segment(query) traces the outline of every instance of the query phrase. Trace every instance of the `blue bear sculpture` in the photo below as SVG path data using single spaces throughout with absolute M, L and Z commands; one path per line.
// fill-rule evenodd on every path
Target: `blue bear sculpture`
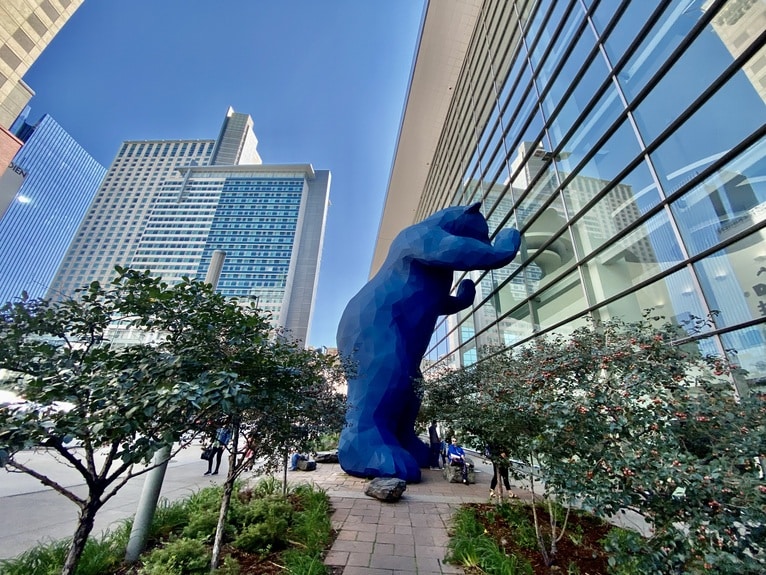
M 460 283 L 454 296 L 450 295 L 455 270 L 463 271 L 500 268 L 513 261 L 520 244 L 520 234 L 515 228 L 499 231 L 493 246 L 488 236 L 488 225 L 480 210 L 480 202 L 472 205 L 447 208 L 405 229 L 397 235 L 380 270 L 349 302 L 341 318 L 337 334 L 337 345 L 342 358 L 348 362 L 348 409 L 338 448 L 339 463 L 347 474 L 362 477 L 396 477 L 409 482 L 420 482 L 420 468 L 429 465 L 429 447 L 418 438 L 413 427 L 421 404 L 414 385 L 421 376 L 420 364 L 439 316 L 455 313 L 470 306 L 475 298 L 475 285 L 468 278 Z

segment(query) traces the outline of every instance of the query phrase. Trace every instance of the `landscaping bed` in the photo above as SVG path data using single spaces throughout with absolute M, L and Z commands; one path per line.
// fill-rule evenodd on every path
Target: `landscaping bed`
M 282 483 L 268 478 L 251 487 L 239 487 L 235 492 L 228 515 L 218 575 L 271 575 L 289 573 L 297 575 L 334 575 L 330 568 L 323 564 L 323 557 L 334 541 L 336 534 L 332 528 L 329 498 L 323 490 L 307 485 L 290 486 L 286 496 L 282 496 Z M 210 573 L 211 546 L 218 516 L 222 492 L 221 487 L 210 487 L 195 493 L 188 499 L 159 505 L 152 523 L 147 548 L 136 564 L 126 565 L 123 559 L 131 527 L 129 521 L 100 540 L 89 540 L 76 575 L 189 575 Z M 60 572 L 70 541 L 63 540 L 34 548 L 14 559 L 0 561 L 0 571 L 5 575 L 44 575 Z
M 461 565 L 468 575 L 495 573 L 535 575 L 566 574 L 592 575 L 608 573 L 608 555 L 601 544 L 608 532 L 616 528 L 592 516 L 582 513 L 570 513 L 564 535 L 557 543 L 557 554 L 551 566 L 546 565 L 537 541 L 531 504 L 512 502 L 500 505 L 488 504 L 464 504 L 456 515 L 450 545 L 450 562 Z M 545 506 L 537 506 L 538 526 L 544 539 L 549 544 L 551 535 L 550 518 Z M 562 516 L 557 518 L 559 529 L 563 522 Z

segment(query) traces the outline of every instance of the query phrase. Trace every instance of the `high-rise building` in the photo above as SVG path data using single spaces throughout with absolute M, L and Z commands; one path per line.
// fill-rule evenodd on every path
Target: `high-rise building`
M 20 184 L 5 213 L 0 215 L 0 303 L 19 297 L 24 290 L 32 297 L 43 297 L 106 172 L 105 168 L 94 159 L 49 115 L 45 115 L 34 125 L 24 124 L 19 134 L 24 144 L 14 158 L 10 169 L 0 178 L 1 182 L 11 177 L 19 179 Z
M 427 358 L 430 364 L 466 365 L 480 360 L 484 342 L 516 347 L 548 332 L 568 333 L 588 318 L 638 320 L 646 308 L 684 325 L 694 318 L 714 318 L 711 328 L 686 334 L 705 352 L 726 355 L 743 370 L 734 376 L 738 389 L 766 383 L 766 86 L 766 2 L 747 0 L 673 0 L 666 2 L 592 2 L 588 0 L 441 0 L 427 4 L 371 271 L 377 271 L 398 231 L 442 208 L 481 200 L 492 232 L 511 225 L 522 231 L 522 246 L 515 261 L 502 270 L 470 274 L 479 287 L 473 307 L 438 324 Z
M 275 324 L 288 329 L 294 338 L 307 341 L 316 290 L 330 185 L 330 172 L 315 170 L 310 164 L 270 165 L 261 163 L 251 117 L 228 110 L 218 140 L 125 141 L 109 170 L 51 286 L 49 297 L 71 296 L 77 288 L 92 281 L 108 282 L 114 275 L 115 265 L 151 270 L 172 285 L 185 276 L 204 279 L 214 250 L 227 253 L 216 289 L 225 296 L 255 300 L 260 308 L 271 313 Z
M 20 0 L 0 3 L 0 125 L 8 129 L 34 93 L 22 80 L 23 76 L 53 38 L 82 3 L 84 0 Z

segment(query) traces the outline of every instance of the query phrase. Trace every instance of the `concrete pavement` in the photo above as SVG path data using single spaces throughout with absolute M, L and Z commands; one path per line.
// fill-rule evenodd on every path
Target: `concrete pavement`
M 448 538 L 447 530 L 451 516 L 461 503 L 487 501 L 492 468 L 475 456 L 476 484 L 466 485 L 447 482 L 440 471 L 424 469 L 422 482 L 408 485 L 401 500 L 395 503 L 384 503 L 363 494 L 367 480 L 349 476 L 336 464 L 319 464 L 314 472 L 289 472 L 289 483 L 311 483 L 326 490 L 334 509 L 332 520 L 338 535 L 325 560 L 326 564 L 343 569 L 343 575 L 414 575 L 461 574 L 464 570 L 444 563 Z M 0 509 L 4 520 L 0 524 L 0 558 L 13 557 L 41 542 L 71 537 L 75 529 L 77 509 L 69 500 L 25 475 L 0 471 Z M 200 446 L 194 446 L 180 452 L 170 463 L 166 473 L 161 496 L 170 500 L 186 497 L 200 488 L 222 483 L 226 462 L 218 476 L 203 476 L 207 463 L 199 459 Z M 135 514 L 144 478 L 136 478 L 125 486 L 97 515 L 94 536 Z M 58 477 L 61 482 L 79 493 L 84 493 L 81 477 L 40 453 L 29 452 L 23 455 Z M 525 496 L 523 491 L 515 488 L 515 493 Z
M 0 558 L 14 557 L 39 543 L 71 537 L 75 530 L 78 512 L 77 508 L 69 499 L 36 481 L 30 475 L 0 470 Z M 208 464 L 199 458 L 201 446 L 193 445 L 183 450 L 169 462 L 160 496 L 169 500 L 183 498 L 204 487 L 222 483 L 225 477 L 226 462 L 225 457 L 221 467 L 222 476 L 202 476 Z M 93 533 L 95 537 L 135 514 L 144 482 L 144 476 L 131 480 L 97 514 Z M 27 463 L 73 491 L 79 496 L 84 496 L 86 490 L 81 476 L 63 463 L 53 458 L 47 450 L 25 452 L 16 456 L 19 461 Z

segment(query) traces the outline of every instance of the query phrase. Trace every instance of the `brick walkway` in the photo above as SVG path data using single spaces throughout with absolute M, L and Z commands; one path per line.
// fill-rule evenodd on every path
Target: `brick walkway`
M 327 565 L 343 568 L 343 575 L 432 575 L 465 573 L 462 568 L 444 563 L 448 539 L 447 530 L 451 515 L 462 502 L 487 502 L 492 467 L 477 463 L 476 484 L 467 485 L 446 482 L 440 471 L 423 469 L 423 481 L 417 484 L 409 484 L 400 501 L 393 503 L 385 503 L 363 494 L 367 480 L 349 476 L 336 464 L 318 464 L 315 472 L 308 473 L 296 472 L 290 473 L 288 478 L 290 482 L 311 481 L 328 492 L 335 510 L 332 519 L 338 536 L 325 560 Z

